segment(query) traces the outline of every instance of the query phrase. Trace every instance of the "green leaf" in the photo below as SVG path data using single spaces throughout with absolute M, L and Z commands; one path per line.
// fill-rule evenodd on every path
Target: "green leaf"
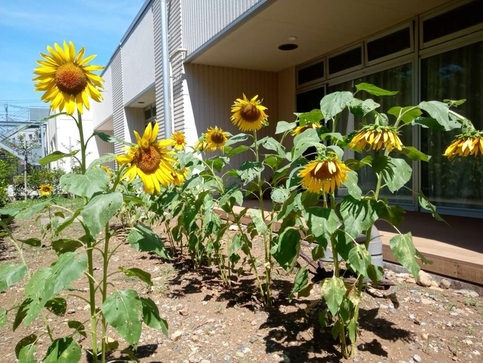
M 380 281 L 381 281 L 384 275 L 384 271 L 382 267 L 372 264 L 368 266 L 367 270 L 368 278 L 372 281 L 375 286 L 377 286 Z
M 153 232 L 151 228 L 139 222 L 136 226 L 132 227 L 127 237 L 127 240 L 134 249 L 138 251 L 150 252 L 154 252 L 158 255 L 164 258 L 168 258 L 163 242 L 157 234 Z
M 35 247 L 40 247 L 41 245 L 41 240 L 38 238 L 29 238 L 27 239 L 19 239 L 19 241 L 30 246 Z
M 272 137 L 266 137 L 261 140 L 261 144 L 264 148 L 268 150 L 272 150 L 277 152 L 278 156 L 283 157 L 285 157 L 285 149 L 283 145 L 278 141 Z
M 288 227 L 280 234 L 278 239 L 278 243 L 272 247 L 271 253 L 280 265 L 283 268 L 287 270 L 293 268 L 297 260 L 299 252 L 300 246 L 300 242 L 299 244 L 301 238 L 299 230 L 293 227 Z
M 430 211 L 432 215 L 436 220 L 445 222 L 443 218 L 436 212 L 436 206 L 431 203 L 420 190 L 418 193 L 418 199 L 419 203 L 422 208 Z
M 87 267 L 87 258 L 83 253 L 67 252 L 59 256 L 58 260 L 50 267 L 50 275 L 45 277 L 44 283 L 50 287 L 43 291 L 51 291 L 52 295 L 46 294 L 41 297 L 45 298 L 48 296 L 47 300 L 60 291 L 70 286 L 70 284 L 83 275 Z M 37 287 L 30 286 L 27 290 L 26 286 L 25 292 L 30 295 L 31 292 L 37 293 Z
M 298 135 L 294 137 L 294 146 L 292 150 L 293 155 L 292 156 L 292 160 L 298 160 L 304 153 L 308 148 L 312 146 L 317 147 L 321 147 L 321 141 L 319 136 L 316 130 L 312 128 L 309 128 Z
M 323 97 L 320 103 L 320 110 L 324 116 L 325 120 L 331 119 L 341 112 L 352 103 L 354 98 L 352 93 L 347 91 L 340 92 L 334 92 L 327 95 Z
M 103 230 L 106 224 L 120 209 L 123 203 L 123 195 L 119 192 L 111 192 L 113 193 L 98 194 L 91 198 L 87 204 L 84 207 L 80 214 L 82 217 L 85 224 L 89 230 L 92 236 L 97 236 L 101 230 Z M 102 172 L 106 177 L 108 175 L 102 171 Z
M 84 245 L 81 241 L 65 238 L 67 239 L 60 239 L 52 241 L 52 247 L 57 254 L 59 255 L 68 252 L 73 252 Z
M 35 363 L 36 361 L 34 358 L 35 346 L 35 342 L 36 344 L 38 338 L 35 334 L 31 334 L 21 339 L 16 345 L 15 348 L 15 354 L 19 361 L 20 362 L 29 362 Z
M 294 285 L 290 293 L 289 300 L 290 301 L 292 300 L 294 295 L 305 288 L 308 285 L 309 281 L 309 274 L 308 270 L 304 268 L 300 268 L 297 272 L 297 273 L 295 277 Z
M 404 159 L 398 158 L 392 158 L 388 157 L 388 162 L 386 166 L 382 172 L 383 178 L 389 190 L 393 193 L 403 187 L 411 178 L 412 173 L 412 169 Z
M 43 166 L 44 165 L 67 157 L 71 157 L 75 155 L 79 152 L 79 150 L 75 150 L 69 153 L 64 153 L 60 151 L 55 151 L 48 155 L 38 160 L 39 164 Z
M 117 143 L 128 146 L 135 146 L 135 144 L 133 143 L 128 142 L 122 139 L 115 136 L 98 131 L 94 131 L 93 133 L 96 137 L 97 136 L 103 141 L 111 143 Z
M 153 284 L 151 280 L 151 274 L 141 269 L 137 268 L 131 268 L 127 269 L 122 266 L 118 268 L 127 276 L 132 277 L 136 277 L 150 286 L 154 285 Z
M 133 290 L 118 290 L 108 296 L 102 306 L 102 312 L 106 320 L 119 334 L 129 344 L 136 346 L 140 338 L 142 326 L 140 318 L 143 306 L 141 301 L 138 296 L 137 292 Z
M 357 329 L 358 325 L 357 321 L 355 317 L 353 317 L 349 322 L 347 325 L 347 333 L 351 342 L 355 342 L 357 337 Z
M 229 157 L 232 157 L 241 153 L 249 149 L 249 147 L 245 145 L 239 145 L 238 147 L 232 148 L 228 146 L 225 146 L 224 151 L 225 151 L 225 155 Z
M 77 333 L 86 338 L 87 338 L 87 334 L 85 328 L 85 327 L 81 322 L 77 321 L 69 320 L 68 323 L 68 327 L 75 330 Z
M 71 337 L 65 337 L 58 339 L 54 340 L 48 349 L 45 357 L 42 362 L 45 363 L 71 363 L 80 361 L 82 353 L 81 348 Z
M 50 205 L 50 201 L 46 200 L 48 201 L 41 202 L 31 205 L 28 207 L 23 209 L 18 213 L 14 216 L 18 219 L 27 219 L 34 215 L 35 214 L 42 211 L 49 205 Z
M 61 297 L 56 297 L 46 302 L 45 307 L 47 309 L 54 314 L 58 316 L 64 316 L 67 310 L 67 303 L 65 299 Z
M 359 99 L 354 99 L 350 106 L 350 112 L 356 115 L 364 116 L 380 107 L 380 104 L 371 99 L 367 99 L 363 101 L 357 100 Z
M 349 261 L 351 267 L 357 272 L 365 277 L 369 277 L 368 272 L 368 268 L 371 264 L 371 256 L 367 249 L 366 249 L 364 245 L 360 244 L 355 244 L 355 246 L 350 250 L 349 255 L 348 261 Z
M 385 90 L 376 86 L 372 84 L 366 83 L 362 82 L 364 83 L 360 83 L 355 86 L 357 91 L 365 91 L 375 96 L 390 96 L 395 95 L 400 91 L 391 91 Z
M 0 292 L 4 292 L 7 288 L 22 280 L 26 274 L 27 270 L 26 266 L 23 264 L 5 263 L 0 266 Z
M 372 161 L 372 157 L 368 155 L 363 158 L 364 159 L 359 160 L 355 159 L 350 159 L 344 160 L 344 163 L 351 169 L 355 171 L 367 165 L 370 165 Z
M 248 183 L 254 180 L 264 169 L 263 163 L 259 162 L 250 161 L 246 161 L 238 168 L 237 173 L 244 183 Z
M 320 123 L 320 121 L 324 119 L 324 117 L 321 111 L 322 110 L 316 109 L 311 110 L 311 111 L 303 113 L 296 113 L 298 120 L 300 126 L 304 126 L 309 124 Z
M 118 155 L 111 153 L 108 153 L 104 154 L 98 158 L 95 159 L 88 167 L 88 169 L 93 169 L 97 166 L 102 164 L 112 162 L 116 160 L 116 156 Z
M 405 210 L 399 206 L 395 205 L 389 205 L 386 199 L 378 200 L 375 208 L 378 216 L 381 219 L 386 220 L 395 226 L 399 226 L 403 222 L 404 218 Z
M 225 146 L 229 146 L 234 144 L 240 142 L 246 141 L 250 136 L 246 134 L 242 133 L 239 133 L 228 138 L 227 143 L 226 141 Z
M 426 154 L 425 154 L 414 147 L 412 146 L 403 146 L 402 153 L 412 160 L 429 162 L 428 161 L 432 157 Z
M 271 194 L 271 199 L 273 202 L 282 204 L 283 203 L 290 197 L 291 193 L 288 189 L 281 187 L 277 188 L 273 188 Z
M 358 237 L 361 233 L 371 227 L 378 217 L 374 207 L 375 203 L 373 199 L 356 199 L 351 196 L 346 196 L 342 201 L 340 207 L 340 214 L 343 220 L 345 232 L 354 239 Z
M 168 324 L 165 320 L 160 317 L 158 309 L 154 301 L 149 298 L 140 298 L 142 305 L 142 310 L 143 322 L 148 326 L 155 329 L 161 330 L 165 336 L 168 336 Z
M 447 132 L 456 128 L 460 128 L 462 126 L 458 122 L 450 119 L 449 116 L 449 106 L 443 102 L 435 101 L 422 101 L 419 105 L 420 108 L 425 111 L 442 126 Z
M 346 292 L 346 288 L 343 281 L 341 277 L 332 276 L 331 278 L 326 278 L 323 283 L 321 287 L 321 294 L 323 298 L 326 303 L 329 310 L 334 317 L 336 315 L 342 302 Z
M 276 126 L 276 129 L 275 134 L 281 134 L 285 132 L 290 131 L 296 127 L 297 126 L 296 122 L 289 123 L 285 121 L 279 121 Z
M 28 298 L 21 303 L 21 304 L 17 310 L 17 312 L 13 323 L 12 330 L 15 331 L 25 318 L 27 316 L 29 308 L 32 302 L 32 299 Z
M 258 235 L 262 235 L 268 231 L 268 229 L 265 221 L 262 217 L 261 211 L 258 209 L 251 209 L 249 214 L 253 221 L 255 225 L 257 232 Z
M 324 208 L 316 206 L 310 208 L 304 213 L 304 217 L 308 226 L 310 231 L 314 236 L 319 245 L 325 249 L 327 246 L 331 236 L 337 229 L 339 224 L 339 220 L 334 210 L 330 208 Z
M 223 168 L 229 161 L 229 159 L 225 157 L 219 156 L 215 156 L 210 159 L 206 160 L 206 164 L 208 165 L 215 170 L 219 172 L 223 169 Z
M 1 329 L 6 325 L 7 321 L 7 315 L 8 313 L 6 309 L 0 308 L 0 329 Z
M 62 175 L 60 179 L 60 184 L 61 188 L 70 193 L 80 196 L 84 196 L 90 198 L 96 193 L 106 191 L 110 180 L 109 175 L 103 170 L 99 168 L 87 170 L 86 174 L 75 174 L 71 173 Z
M 349 194 L 350 195 L 354 198 L 358 199 L 361 198 L 362 194 L 362 190 L 360 188 L 358 184 L 358 176 L 357 172 L 354 171 L 350 171 L 346 173 L 347 177 L 346 181 L 344 181 L 343 185 L 345 185 Z
M 421 110 L 418 107 L 414 106 L 408 106 L 404 107 L 396 106 L 389 109 L 387 113 L 392 115 L 401 120 L 406 124 L 408 124 L 412 122 L 422 114 Z
M 390 247 L 394 255 L 399 262 L 403 266 L 404 266 L 417 280 L 420 268 L 415 258 L 416 254 L 416 249 L 413 243 L 412 236 L 410 232 L 409 233 L 402 235 L 403 234 L 397 235 L 390 239 Z

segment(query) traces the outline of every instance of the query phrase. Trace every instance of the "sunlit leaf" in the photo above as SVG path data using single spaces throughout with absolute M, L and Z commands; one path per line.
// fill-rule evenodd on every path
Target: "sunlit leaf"
M 64 153 L 60 151 L 55 151 L 48 155 L 38 160 L 38 161 L 40 165 L 45 165 L 52 162 L 68 157 L 71 157 L 75 155 L 79 152 L 79 150 L 75 150 L 69 153 Z
M 403 146 L 402 153 L 412 160 L 428 162 L 431 157 L 431 156 L 424 153 L 412 146 Z
M 4 292 L 7 288 L 22 280 L 26 274 L 27 270 L 26 266 L 23 264 L 5 263 L 0 266 L 0 292 Z
M 239 142 L 247 141 L 246 140 L 251 136 L 243 133 L 239 133 L 228 138 L 227 143 L 226 141 L 225 145 L 228 146 L 232 145 Z
M 364 83 L 360 83 L 355 86 L 357 91 L 365 91 L 373 95 L 378 96 L 388 96 L 395 95 L 400 91 L 391 91 L 380 88 L 372 84 L 366 83 L 362 82 Z
M 75 195 L 91 198 L 96 193 L 102 192 L 107 190 L 107 187 L 110 181 L 109 175 L 103 170 L 99 168 L 87 170 L 86 174 L 75 174 L 71 173 L 62 175 L 60 179 L 60 187 L 64 190 Z
M 368 268 L 371 264 L 371 256 L 367 249 L 366 249 L 364 245 L 360 244 L 355 244 L 355 246 L 350 250 L 349 255 L 348 261 L 349 261 L 351 267 L 357 272 L 365 277 L 369 277 L 368 274 Z
M 150 286 L 154 285 L 153 284 L 151 280 L 151 274 L 141 269 L 137 268 L 131 268 L 127 269 L 121 266 L 118 268 L 127 276 L 132 277 L 136 277 Z
M 352 170 L 346 173 L 347 177 L 347 181 L 344 181 L 343 185 L 347 187 L 347 190 L 348 194 L 357 199 L 362 197 L 362 191 L 360 188 L 358 184 L 358 173 Z
M 142 325 L 141 322 L 141 316 L 143 307 L 140 299 L 136 291 L 132 290 L 117 290 L 107 297 L 102 306 L 102 312 L 107 322 L 113 327 L 114 327 L 121 337 L 128 343 L 136 346 L 140 338 Z
M 123 203 L 123 198 L 122 193 L 118 192 L 111 192 L 113 193 L 98 194 L 91 198 L 87 204 L 85 205 L 80 214 L 82 216 L 84 223 L 88 228 L 92 236 L 97 236 L 100 231 L 104 229 L 106 224 L 120 209 Z M 103 171 L 102 173 L 107 176 Z M 98 169 L 96 170 L 100 171 L 102 170 Z
M 325 95 L 320 102 L 320 110 L 324 116 L 325 120 L 329 120 L 333 118 L 347 107 L 352 103 L 354 98 L 352 93 L 347 91 L 340 92 L 335 92 Z
M 20 362 L 31 363 L 35 363 L 36 361 L 34 358 L 35 348 L 35 344 L 38 338 L 35 334 L 31 334 L 21 339 L 16 345 L 15 348 L 15 354 L 19 361 Z
M 47 353 L 45 357 L 42 362 L 45 363 L 69 363 L 76 362 L 80 361 L 82 353 L 81 348 L 77 342 L 73 338 L 69 337 L 65 337 L 58 339 L 54 340 L 48 348 Z
M 308 270 L 304 268 L 300 268 L 297 272 L 296 277 L 295 275 L 294 285 L 290 293 L 289 300 L 291 300 L 295 294 L 302 290 L 308 285 L 309 281 L 309 274 Z
M 308 209 L 304 214 L 304 219 L 305 219 L 310 232 L 313 234 L 317 242 L 325 249 L 327 246 L 331 236 L 339 226 L 339 220 L 334 210 L 330 208 L 324 208 L 316 206 Z
M 422 192 L 423 191 L 419 191 L 418 194 L 418 200 L 421 207 L 425 209 L 430 211 L 432 215 L 436 220 L 445 222 L 443 218 L 436 212 L 436 206 L 431 203 Z
M 249 214 L 253 221 L 255 225 L 258 235 L 262 235 L 267 232 L 268 229 L 265 221 L 262 217 L 261 211 L 258 209 L 251 209 Z
M 127 240 L 134 249 L 138 251 L 153 252 L 164 258 L 168 258 L 163 242 L 157 234 L 153 232 L 151 228 L 141 223 L 139 223 L 132 228 L 127 237 Z
M 449 131 L 456 128 L 460 128 L 462 126 L 456 121 L 450 119 L 449 114 L 449 106 L 443 102 L 435 101 L 422 101 L 419 105 L 420 108 L 425 111 L 442 126 L 444 130 Z
M 248 183 L 254 180 L 264 169 L 263 163 L 259 162 L 250 161 L 246 161 L 238 168 L 237 173 L 244 183 Z
M 123 139 L 117 137 L 113 135 L 107 134 L 103 132 L 99 131 L 94 131 L 94 133 L 93 134 L 98 137 L 103 141 L 110 143 L 118 143 L 127 146 L 133 146 L 136 144 L 129 142 L 128 142 Z
M 351 196 L 345 196 L 340 205 L 340 214 L 343 220 L 345 232 L 354 239 L 358 237 L 361 233 L 371 227 L 378 217 L 375 208 L 375 201 L 372 199 L 356 199 Z
M 60 239 L 52 241 L 52 247 L 57 254 L 60 254 L 68 252 L 72 252 L 83 246 L 83 245 L 82 241 L 65 238 L 67 239 Z
M 85 327 L 81 322 L 77 321 L 69 320 L 68 323 L 68 327 L 75 330 L 77 333 L 86 338 L 87 337 L 87 333 L 86 332 Z
M 41 245 L 41 240 L 38 238 L 29 238 L 27 239 L 19 239 L 19 241 L 27 245 L 34 247 L 40 247 Z
M 301 238 L 299 230 L 293 227 L 287 227 L 279 236 L 277 245 L 274 245 L 271 251 L 272 254 L 281 267 L 285 269 L 289 269 L 293 268 L 297 260 L 300 247 L 300 240 Z
M 297 113 L 296 115 L 298 119 L 298 122 L 300 126 L 304 126 L 308 124 L 320 123 L 320 122 L 324 117 L 321 111 L 322 110 L 316 109 L 311 110 L 311 111 L 303 113 Z
M 346 288 L 342 278 L 334 276 L 333 277 L 325 279 L 321 287 L 321 294 L 323 298 L 326 303 L 328 308 L 332 315 L 336 315 L 342 302 L 346 292 Z
M 404 107 L 396 106 L 388 110 L 387 113 L 394 116 L 398 119 L 402 120 L 405 124 L 408 124 L 412 122 L 422 114 L 421 110 L 416 106 L 408 106 Z
M 158 308 L 153 300 L 149 298 L 140 298 L 142 305 L 142 310 L 143 322 L 148 326 L 155 329 L 161 330 L 165 336 L 168 336 L 168 324 L 165 320 L 160 317 Z
M 411 233 L 397 235 L 390 239 L 390 247 L 394 255 L 401 265 L 405 267 L 416 279 L 418 276 L 420 268 L 416 260 L 416 249 L 414 245 Z
M 297 125 L 295 122 L 289 123 L 285 121 L 279 121 L 277 124 L 275 134 L 280 134 L 291 130 L 295 128 Z
M 389 190 L 393 193 L 403 187 L 411 178 L 412 173 L 412 169 L 410 165 L 403 159 L 399 158 L 389 158 L 386 168 L 382 172 L 383 178 Z
M 36 203 L 27 207 L 23 209 L 14 216 L 18 219 L 27 219 L 36 214 L 42 211 L 50 205 L 50 201 L 47 200 L 42 202 Z

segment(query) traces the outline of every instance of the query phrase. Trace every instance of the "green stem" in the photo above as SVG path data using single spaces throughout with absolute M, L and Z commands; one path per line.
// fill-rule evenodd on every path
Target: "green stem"
M 102 288 L 102 295 L 101 306 L 103 305 L 107 297 L 108 270 L 109 258 L 109 246 L 110 236 L 109 227 L 109 223 L 106 223 L 105 228 L 105 238 L 103 256 L 103 265 Z M 106 358 L 106 351 L 107 329 L 107 323 L 103 314 L 102 314 L 101 318 L 102 322 L 102 333 L 101 350 L 102 348 L 101 357 L 101 362 L 104 363 Z
M 93 363 L 97 363 L 97 354 L 98 350 L 97 343 L 97 324 L 96 303 L 95 290 L 94 275 L 93 254 L 93 250 L 92 241 L 87 237 L 87 246 L 86 250 L 88 266 L 88 272 L 89 298 L 91 321 L 91 327 L 92 349 L 92 357 Z
M 83 127 L 82 120 L 82 116 L 79 112 L 78 116 L 77 125 L 79 133 L 79 137 L 81 152 L 81 164 L 80 166 L 82 175 L 83 174 L 85 174 L 86 170 L 86 145 L 84 139 Z

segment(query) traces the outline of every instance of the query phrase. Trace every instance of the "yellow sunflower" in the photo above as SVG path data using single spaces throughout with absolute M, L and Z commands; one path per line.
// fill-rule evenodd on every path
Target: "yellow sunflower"
M 203 139 L 201 139 L 197 141 L 194 146 L 194 150 L 203 152 L 208 150 L 209 148 L 209 144 Z
M 39 186 L 39 193 L 43 196 L 47 196 L 51 195 L 53 191 L 53 187 L 49 184 L 44 184 Z
M 174 148 L 178 150 L 182 150 L 185 148 L 186 144 L 186 138 L 183 132 L 179 131 L 175 132 L 171 135 L 171 138 L 175 141 Z
M 262 126 L 267 125 L 267 119 L 268 117 L 265 112 L 266 108 L 265 106 L 261 105 L 261 101 L 257 100 L 258 95 L 249 100 L 244 93 L 243 95 L 243 99 L 238 98 L 235 102 L 231 109 L 232 114 L 231 121 L 242 131 L 252 131 L 261 129 Z
M 473 135 L 458 135 L 451 145 L 445 150 L 444 156 L 451 158 L 457 155 L 465 157 L 471 155 L 476 157 L 479 155 L 483 155 L 483 132 L 477 132 Z
M 207 144 L 208 144 L 207 148 L 211 151 L 215 151 L 217 148 L 221 150 L 225 144 L 228 139 L 230 135 L 229 133 L 225 132 L 220 128 L 216 127 L 209 127 L 205 136 Z
M 160 185 L 167 186 L 175 182 L 172 173 L 176 172 L 172 165 L 176 160 L 169 155 L 175 153 L 169 148 L 174 145 L 175 141 L 171 139 L 156 141 L 159 128 L 158 123 L 149 123 L 146 128 L 141 139 L 137 131 L 134 131 L 137 141 L 137 145 L 125 148 L 128 153 L 116 157 L 118 164 L 130 164 L 122 179 L 127 178 L 130 183 L 136 176 L 140 177 L 144 185 L 144 189 L 146 193 L 160 192 Z
M 76 108 L 81 115 L 83 112 L 83 108 L 90 109 L 89 97 L 98 102 L 102 101 L 102 96 L 99 90 L 103 88 L 103 78 L 93 73 L 105 67 L 101 66 L 87 64 L 97 56 L 94 55 L 84 58 L 84 46 L 76 56 L 76 48 L 71 41 L 68 45 L 64 40 L 63 48 L 56 43 L 54 44 L 54 48 L 47 46 L 48 54 L 40 53 L 44 60 L 36 60 L 40 66 L 34 69 L 34 73 L 38 76 L 33 79 L 35 82 L 35 90 L 45 92 L 41 98 L 44 102 L 49 103 L 52 110 L 59 110 L 60 113 L 65 109 L 66 113 L 72 115 Z
M 188 175 L 188 169 L 185 167 L 184 167 L 179 171 L 175 171 L 172 175 L 174 179 L 174 184 L 179 186 L 180 185 L 185 181 Z
M 335 154 L 330 154 L 318 160 L 308 163 L 298 174 L 301 179 L 302 177 L 301 183 L 304 188 L 313 193 L 330 193 L 335 191 L 342 183 L 346 181 L 348 177 L 347 174 L 350 170 L 343 162 L 339 161 Z
M 298 126 L 291 131 L 291 135 L 295 136 L 300 134 L 304 131 L 310 128 L 317 129 L 321 128 L 321 127 L 320 123 L 312 122 L 313 123 L 309 123 L 303 126 Z
M 349 144 L 349 148 L 360 150 L 362 150 L 365 146 L 368 151 L 372 149 L 376 151 L 382 148 L 388 150 L 390 153 L 393 149 L 402 150 L 403 145 L 395 128 L 388 126 L 371 125 L 366 127 L 365 127 L 354 136 Z

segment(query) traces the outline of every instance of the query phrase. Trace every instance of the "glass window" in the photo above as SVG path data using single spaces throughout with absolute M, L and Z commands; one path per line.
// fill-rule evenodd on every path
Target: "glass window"
M 352 81 L 339 84 L 328 88 L 329 93 L 337 91 L 354 91 L 354 86 L 363 82 L 370 83 L 382 88 L 393 91 L 400 91 L 397 95 L 393 96 L 377 97 L 368 95 L 367 93 L 358 94 L 357 97 L 364 99 L 371 98 L 382 106 L 376 111 L 386 113 L 392 107 L 397 105 L 402 106 L 407 106 L 412 104 L 412 90 L 413 68 L 411 62 L 400 66 L 362 77 L 356 79 Z M 361 117 L 356 117 L 344 110 L 344 113 L 340 119 L 337 128 L 342 134 L 347 134 L 362 127 L 364 122 Z M 412 191 L 404 188 L 393 194 L 387 188 L 383 188 L 380 195 L 388 198 L 393 202 L 403 205 L 413 206 Z M 375 189 L 377 179 L 371 168 L 366 167 L 358 170 L 359 180 L 359 184 L 364 193 Z M 401 141 L 407 145 L 413 145 L 411 127 L 404 127 L 400 135 Z M 369 152 L 355 153 L 354 157 L 360 160 L 367 155 L 375 155 L 374 151 Z M 408 188 L 412 189 L 412 180 L 407 183 Z M 404 157 L 399 154 L 394 154 L 394 157 Z M 390 116 L 390 122 L 394 122 L 393 116 Z M 412 161 L 406 159 L 410 166 Z M 371 120 L 366 120 L 365 123 L 371 123 Z
M 483 208 L 483 158 L 476 158 L 472 157 L 448 159 L 442 155 L 460 129 L 449 132 L 422 129 L 422 151 L 434 155 L 428 163 L 422 163 L 421 187 L 423 192 L 435 205 L 445 207 L 474 210 Z M 483 87 L 483 41 L 427 58 L 421 60 L 421 96 L 422 100 L 464 99 L 468 100 L 456 110 L 472 121 L 476 129 L 483 129 L 482 107 Z

